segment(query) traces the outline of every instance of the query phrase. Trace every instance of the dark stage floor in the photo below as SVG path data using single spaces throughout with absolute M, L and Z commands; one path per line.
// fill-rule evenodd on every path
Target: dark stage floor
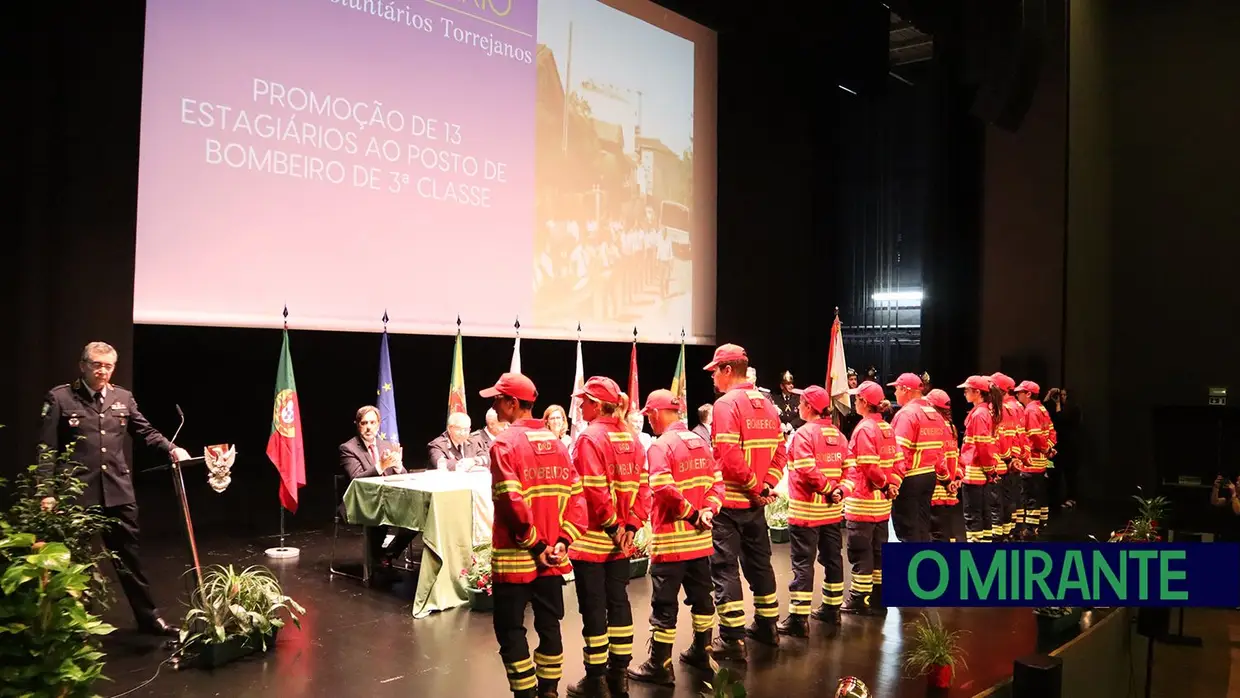
M 508 694 L 489 615 L 458 608 L 416 621 L 411 616 L 412 583 L 399 582 L 390 590 L 367 590 L 354 580 L 328 577 L 329 531 L 291 534 L 289 544 L 301 548 L 302 558 L 286 563 L 266 560 L 262 550 L 275 544 L 270 538 L 201 540 L 202 564 L 268 565 L 281 577 L 287 593 L 308 608 L 301 629 L 281 632 L 274 652 L 262 658 L 252 658 L 212 672 L 163 666 L 156 680 L 142 687 L 168 655 L 157 639 L 136 635 L 124 600 L 104 615 L 121 629 L 106 639 L 108 681 L 96 685 L 101 696 L 113 696 L 136 688 L 129 696 L 235 696 L 272 695 L 288 698 L 352 696 L 424 696 L 501 697 Z M 868 682 L 875 696 L 925 696 L 925 680 L 902 677 L 903 624 L 918 617 L 920 610 L 892 610 L 886 618 L 846 618 L 838 638 L 825 638 L 815 623 L 811 640 L 785 640 L 778 651 L 751 643 L 751 658 L 744 676 L 751 697 L 764 698 L 831 695 L 840 676 L 856 675 Z M 945 609 L 941 614 L 946 625 L 963 630 L 968 662 L 950 696 L 969 696 L 1010 675 L 1013 659 L 1036 650 L 1036 624 L 1031 611 L 1025 609 Z M 143 549 L 148 571 L 169 621 L 180 615 L 174 597 L 185 597 L 185 553 L 174 537 L 164 537 Z M 566 587 L 564 687 L 582 676 L 580 623 L 572 588 Z M 630 586 L 637 628 L 635 655 L 644 660 L 648 642 L 649 577 L 636 580 Z M 677 666 L 679 682 L 675 691 L 634 684 L 631 696 L 696 696 L 704 688 L 687 669 Z M 787 545 L 775 545 L 775 566 L 780 582 L 781 614 L 786 607 L 789 561 Z M 689 643 L 689 632 L 679 633 L 678 651 Z M 690 627 L 687 608 L 682 613 L 681 628 Z

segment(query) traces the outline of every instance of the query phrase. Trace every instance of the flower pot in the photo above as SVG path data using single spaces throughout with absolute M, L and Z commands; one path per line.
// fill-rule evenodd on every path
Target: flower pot
M 494 606 L 493 596 L 485 590 L 479 590 L 469 589 L 469 607 L 472 612 L 476 612 L 483 613 L 492 611 Z
M 274 629 L 265 640 L 267 650 L 263 650 L 264 639 L 260 632 L 249 635 L 229 638 L 226 642 L 202 645 L 193 663 L 199 668 L 212 669 L 220 667 L 254 653 L 259 653 L 273 649 L 279 629 Z
M 930 686 L 934 688 L 950 688 L 953 676 L 953 668 L 949 665 L 942 665 L 930 667 L 927 677 Z
M 769 528 L 770 538 L 772 543 L 788 543 L 790 539 L 788 528 L 784 527 L 780 528 Z
M 634 579 L 643 577 L 647 574 L 649 567 L 649 558 L 645 557 L 635 558 L 630 560 L 630 579 Z

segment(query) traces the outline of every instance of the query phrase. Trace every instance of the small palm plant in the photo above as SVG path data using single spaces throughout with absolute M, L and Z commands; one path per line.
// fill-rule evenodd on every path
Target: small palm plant
M 726 668 L 720 668 L 716 673 L 712 681 L 705 685 L 711 690 L 708 695 L 712 698 L 746 698 L 747 692 L 744 684 Z
M 967 668 L 960 640 L 965 631 L 950 631 L 937 619 L 932 619 L 923 612 L 921 620 L 908 624 L 908 635 L 910 639 L 911 649 L 906 653 L 904 664 L 906 670 L 916 676 L 927 676 L 935 687 L 945 688 L 950 686 L 957 666 Z
M 285 614 L 296 627 L 300 628 L 299 615 L 305 615 L 305 609 L 292 599 L 284 594 L 279 580 L 266 567 L 252 566 L 240 571 L 230 565 L 214 567 L 204 573 L 202 586 L 185 618 L 185 623 L 181 633 L 182 650 L 236 641 L 257 645 L 256 649 L 265 652 L 276 631 L 285 625 Z

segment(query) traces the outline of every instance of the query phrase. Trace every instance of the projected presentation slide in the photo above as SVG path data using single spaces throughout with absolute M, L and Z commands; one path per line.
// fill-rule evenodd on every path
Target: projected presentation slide
M 713 32 L 644 0 L 157 0 L 148 0 L 142 101 L 134 318 L 139 323 L 278 328 L 286 304 L 291 327 L 376 332 L 386 310 L 391 332 L 455 333 L 458 314 L 469 334 L 506 336 L 519 318 L 523 337 L 576 338 L 624 340 L 638 327 L 642 341 L 714 340 L 716 39 Z

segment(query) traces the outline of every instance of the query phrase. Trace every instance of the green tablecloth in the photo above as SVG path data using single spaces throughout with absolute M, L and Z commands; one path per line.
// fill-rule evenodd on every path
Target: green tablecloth
M 468 603 L 468 594 L 460 573 L 471 560 L 473 537 L 473 489 L 470 481 L 453 473 L 428 471 L 397 476 L 361 478 L 352 481 L 344 496 L 346 515 L 349 523 L 370 526 L 387 525 L 421 531 L 425 543 L 413 611 L 414 617 L 419 618 Z

